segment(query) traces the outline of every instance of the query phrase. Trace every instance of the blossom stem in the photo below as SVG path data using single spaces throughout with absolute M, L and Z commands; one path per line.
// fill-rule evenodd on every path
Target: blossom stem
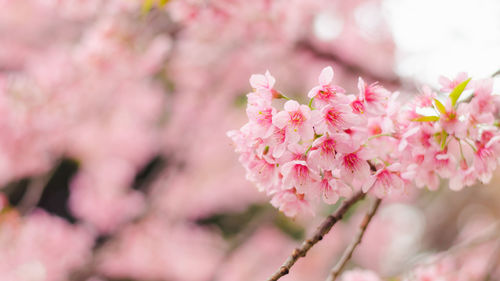
M 277 97 L 280 98 L 287 100 L 291 100 L 292 99 L 280 93 Z
M 304 155 L 307 157 L 308 152 L 312 149 L 312 145 L 310 145 L 305 152 Z
M 467 161 L 464 155 L 462 145 L 461 140 L 457 138 L 454 138 L 458 141 L 460 154 L 461 155 L 461 159 L 467 164 Z
M 342 256 L 335 266 L 333 267 L 327 280 L 328 281 L 335 281 L 351 258 L 353 253 L 359 244 L 360 244 L 368 226 L 379 207 L 382 200 L 378 198 L 371 207 L 369 211 L 368 211 L 359 227 L 359 230 L 349 246 L 347 247 Z
M 314 98 L 315 97 L 311 98 L 308 105 L 311 110 L 313 110 L 314 109 L 312 105 L 312 103 L 314 99 Z
M 43 193 L 43 192 L 50 180 L 53 176 L 59 164 L 57 164 L 50 172 L 41 176 L 35 177 L 31 179 L 27 188 L 26 192 L 23 196 L 17 207 L 17 208 L 21 214 L 27 214 L 33 210 L 39 202 Z
M 365 193 L 359 191 L 349 199 L 344 202 L 341 206 L 335 213 L 330 215 L 325 219 L 312 236 L 303 242 L 300 247 L 295 248 L 292 253 L 282 265 L 267 281 L 275 281 L 279 279 L 283 276 L 289 273 L 290 269 L 297 261 L 300 257 L 305 257 L 308 251 L 326 235 L 335 224 L 342 219 L 342 218 L 352 205 L 361 200 L 365 197 Z
M 382 133 L 384 134 L 380 134 L 374 135 L 369 137 L 368 140 L 369 141 L 376 138 L 385 136 L 394 137 L 391 133 Z
M 416 268 L 422 266 L 426 266 L 437 263 L 446 257 L 457 255 L 463 252 L 485 244 L 492 241 L 500 236 L 500 221 L 498 221 L 489 226 L 485 231 L 473 238 L 451 247 L 451 248 L 436 255 L 430 257 L 423 256 L 413 262 L 407 266 L 407 270 L 399 275 L 403 276 L 408 273 L 411 269 Z
M 472 148 L 474 152 L 477 152 L 477 148 L 471 143 L 466 139 L 463 139 L 464 141 L 465 142 Z

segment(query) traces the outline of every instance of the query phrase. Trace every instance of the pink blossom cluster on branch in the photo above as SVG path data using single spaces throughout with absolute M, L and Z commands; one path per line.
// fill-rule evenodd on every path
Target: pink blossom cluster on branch
M 443 77 L 439 80 L 442 84 L 441 95 L 425 87 L 422 93 L 405 105 L 398 101 L 398 92 L 392 93 L 376 83 L 368 84 L 359 78 L 357 95 L 347 94 L 342 87 L 332 84 L 334 74 L 332 67 L 325 67 L 318 78 L 319 84 L 308 92 L 309 104 L 305 105 L 287 97 L 274 88 L 275 78 L 268 72 L 264 75 L 254 75 L 249 79 L 254 91 L 248 94 L 247 114 L 250 121 L 239 130 L 228 132 L 228 137 L 232 138 L 240 155 L 239 159 L 247 171 L 247 178 L 272 197 L 271 203 L 290 217 L 304 211 L 313 212 L 312 205 L 321 200 L 331 205 L 341 197 L 347 197 L 355 190 L 372 193 L 380 198 L 396 193 L 403 193 L 414 185 L 434 190 L 438 188 L 440 178 L 449 180 L 449 187 L 455 191 L 478 181 L 489 182 L 500 152 L 500 133 L 495 118 L 498 108 L 498 98 L 492 94 L 492 79 L 472 80 L 465 74 L 459 74 L 454 81 Z M 276 109 L 277 99 L 286 99 L 283 110 Z

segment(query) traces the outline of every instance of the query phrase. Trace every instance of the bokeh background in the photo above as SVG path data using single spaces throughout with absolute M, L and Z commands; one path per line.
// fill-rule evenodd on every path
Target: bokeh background
M 334 82 L 355 94 L 358 76 L 402 93 L 403 100 L 417 94 L 424 83 L 437 88 L 439 75 L 453 77 L 461 70 L 476 78 L 489 77 L 500 69 L 500 2 L 495 0 L 462 1 L 358 0 L 345 1 L 271 0 L 107 0 L 0 0 L 0 207 L 0 281 L 207 281 L 264 280 L 278 268 L 295 246 L 321 222 L 323 218 L 339 206 L 325 206 L 322 215 L 287 218 L 268 203 L 268 198 L 247 181 L 226 132 L 246 123 L 245 106 L 249 75 L 269 70 L 277 79 L 276 89 L 305 102 L 307 91 L 315 85 L 320 70 L 330 64 L 335 70 Z M 408 196 L 385 201 L 348 268 L 367 268 L 395 281 L 425 258 L 484 232 L 500 218 L 499 173 L 490 184 L 452 192 L 444 181 L 438 192 L 414 189 Z M 282 280 L 323 280 L 352 236 L 368 203 L 362 202 L 304 259 Z M 490 239 L 482 244 L 444 255 L 459 280 L 480 280 L 491 262 L 498 240 Z M 498 79 L 494 90 L 500 94 Z

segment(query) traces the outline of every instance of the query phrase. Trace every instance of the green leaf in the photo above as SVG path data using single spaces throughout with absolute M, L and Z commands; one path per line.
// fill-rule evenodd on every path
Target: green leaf
M 248 227 L 252 220 L 256 219 L 258 215 L 268 211 L 274 211 L 267 207 L 267 205 L 250 205 L 246 210 L 239 212 L 228 212 L 211 214 L 210 216 L 197 219 L 196 222 L 198 225 L 205 226 L 210 226 L 220 230 L 222 236 L 226 239 L 232 239 L 241 232 Z
M 147 15 L 152 8 L 154 0 L 143 0 L 143 2 L 141 8 L 142 15 Z
M 280 212 L 276 217 L 274 221 L 274 225 L 285 234 L 289 236 L 291 238 L 295 240 L 300 241 L 304 239 L 306 233 L 304 228 L 300 225 L 295 222 L 291 219 L 287 217 Z
M 438 111 L 442 114 L 446 114 L 446 110 L 445 107 L 439 100 L 435 99 L 434 98 L 435 105 Z
M 247 102 L 247 97 L 245 93 L 244 93 L 237 95 L 234 100 L 234 105 L 237 107 L 244 108 L 246 106 Z
M 441 135 L 441 149 L 443 150 L 445 148 L 446 142 L 448 135 L 448 133 L 444 130 L 442 130 Z
M 439 121 L 440 117 L 436 116 L 421 116 L 421 117 L 413 119 L 412 121 L 419 122 L 428 122 Z
M 169 1 L 170 0 L 160 0 L 159 2 L 159 6 L 162 7 L 166 5 Z
M 308 105 L 310 109 L 313 109 L 312 103 L 314 99 L 314 98 L 315 97 L 311 98 Z
M 456 106 L 455 105 L 460 96 L 461 95 L 468 84 L 470 82 L 471 78 L 470 78 L 466 80 L 457 85 L 449 95 L 450 98 L 452 103 L 452 106 Z

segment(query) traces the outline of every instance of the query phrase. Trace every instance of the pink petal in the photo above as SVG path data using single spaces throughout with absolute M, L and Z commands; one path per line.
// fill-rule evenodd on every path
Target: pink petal
M 335 140 L 336 144 L 335 150 L 341 153 L 350 153 L 356 150 L 358 148 L 353 145 L 353 144 L 350 138 L 347 134 L 335 134 L 331 137 Z
M 254 74 L 253 76 L 252 74 L 249 80 L 251 86 L 255 89 L 263 88 L 267 88 L 268 84 L 268 82 L 265 76 L 260 74 Z
M 464 185 L 463 181 L 463 178 L 457 175 L 452 177 L 451 177 L 449 181 L 449 188 L 454 191 L 458 191 L 462 189 L 463 189 Z
M 296 101 L 292 100 L 288 100 L 284 105 L 284 107 L 285 111 L 290 112 L 299 110 L 300 106 L 300 104 Z
M 274 125 L 280 129 L 284 128 L 288 123 L 290 119 L 290 115 L 287 113 L 289 112 L 281 111 L 275 115 L 273 116 L 272 121 L 273 125 Z
M 307 126 L 303 126 L 299 129 L 299 133 L 302 139 L 302 140 L 306 141 L 311 140 L 314 138 L 314 132 L 313 127 L 305 125 Z
M 275 79 L 270 73 L 267 69 L 265 75 L 265 76 L 267 80 L 267 83 L 269 88 L 273 88 L 276 80 Z
M 372 187 L 376 179 L 374 176 L 369 175 L 367 179 L 364 179 L 361 183 L 361 188 L 364 193 L 368 192 Z
M 363 79 L 360 76 L 358 79 L 358 88 L 360 93 L 363 98 L 364 98 L 365 87 L 365 83 Z
M 452 81 L 448 78 L 444 76 L 440 76 L 438 80 L 439 84 L 443 86 L 444 87 L 448 87 L 451 83 Z
M 321 86 L 317 86 L 313 88 L 309 91 L 308 96 L 310 98 L 314 98 L 322 88 Z
M 307 120 L 311 118 L 311 111 L 309 107 L 305 105 L 300 105 L 300 110 L 305 118 Z
M 334 74 L 332 67 L 328 66 L 329 67 L 326 67 L 322 70 L 318 80 L 319 84 L 323 86 L 325 85 L 329 85 L 331 82 L 333 78 Z

